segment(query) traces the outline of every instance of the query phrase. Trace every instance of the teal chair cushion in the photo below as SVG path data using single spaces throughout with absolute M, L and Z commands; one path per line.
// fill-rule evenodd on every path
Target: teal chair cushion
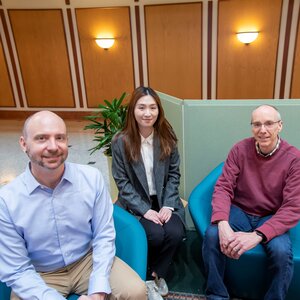
M 228 259 L 226 268 L 225 281 L 231 295 L 240 298 L 262 300 L 265 293 L 267 284 L 266 283 L 267 272 L 266 255 L 261 244 L 243 254 L 239 260 Z M 194 188 L 189 198 L 189 210 L 196 229 L 202 242 L 206 230 L 210 223 L 212 209 L 211 204 L 212 196 L 215 184 L 218 178 L 221 174 L 224 163 L 221 163 L 205 178 Z M 295 265 L 294 274 L 289 290 L 288 295 L 286 300 L 300 300 L 300 286 L 300 224 L 290 230 L 290 234 L 293 246 L 294 261 Z
M 142 226 L 138 220 L 128 212 L 116 205 L 114 205 L 114 210 L 113 215 L 116 232 L 116 255 L 128 264 L 132 269 L 136 271 L 139 276 L 144 280 L 146 279 L 147 263 L 147 241 L 145 232 Z M 10 289 L 4 283 L 0 282 L 0 300 L 10 300 Z M 72 294 L 68 298 L 68 300 L 76 300 L 80 296 Z
M 133 269 L 137 272 L 141 279 L 146 280 L 147 262 L 147 240 L 145 232 L 143 227 L 138 220 L 138 219 L 126 211 L 122 208 L 114 204 L 114 220 L 116 232 L 116 255 L 124 261 Z

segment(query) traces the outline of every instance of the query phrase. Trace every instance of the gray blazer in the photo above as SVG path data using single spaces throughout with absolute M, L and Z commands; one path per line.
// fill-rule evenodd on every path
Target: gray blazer
M 112 173 L 119 191 L 117 204 L 121 206 L 133 214 L 139 217 L 144 215 L 151 207 L 151 202 L 144 164 L 141 157 L 138 162 L 129 162 L 125 155 L 123 136 L 122 134 L 115 137 L 112 143 Z M 180 181 L 180 173 L 179 168 L 180 160 L 178 150 L 175 146 L 170 156 L 163 160 L 160 160 L 160 144 L 159 139 L 154 133 L 153 147 L 154 151 L 153 156 L 154 164 L 153 169 L 158 202 L 160 208 L 164 206 L 173 207 L 175 214 L 179 215 L 183 223 L 185 223 L 184 208 L 180 198 L 178 188 Z

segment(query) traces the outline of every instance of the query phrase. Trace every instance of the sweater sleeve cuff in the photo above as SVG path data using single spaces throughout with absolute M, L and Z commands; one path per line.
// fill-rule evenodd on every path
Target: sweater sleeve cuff
M 216 223 L 220 221 L 228 221 L 229 219 L 229 218 L 228 214 L 227 214 L 223 212 L 217 212 L 213 214 L 211 218 L 211 222 L 212 224 Z
M 274 230 L 272 226 L 271 228 L 271 226 L 267 224 L 263 224 L 263 225 L 255 229 L 258 231 L 262 233 L 266 238 L 267 239 L 263 242 L 267 242 L 269 241 L 276 236 L 277 236 L 276 232 Z

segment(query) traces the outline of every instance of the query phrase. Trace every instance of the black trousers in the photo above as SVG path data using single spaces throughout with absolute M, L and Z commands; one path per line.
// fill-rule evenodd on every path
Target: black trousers
M 160 277 L 165 278 L 170 264 L 177 249 L 185 234 L 185 229 L 183 224 L 179 216 L 173 213 L 170 220 L 162 226 L 153 222 L 142 217 L 140 220 L 140 222 L 144 228 L 147 236 L 148 244 L 148 267 L 151 273 L 154 272 Z M 158 207 L 157 198 L 152 196 L 153 203 L 151 208 L 158 211 Z

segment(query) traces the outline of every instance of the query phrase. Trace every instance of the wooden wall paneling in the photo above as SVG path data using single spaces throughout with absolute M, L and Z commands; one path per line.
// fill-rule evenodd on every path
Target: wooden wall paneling
M 135 6 L 135 13 L 137 37 L 137 42 L 138 56 L 139 74 L 140 85 L 143 86 L 144 84 L 143 70 L 142 53 L 142 49 L 141 32 L 141 28 L 140 15 L 139 6 Z
M 14 107 L 15 105 L 12 88 L 9 75 L 6 61 L 5 57 L 1 37 L 0 40 L 0 107 Z
M 78 58 L 76 46 L 74 30 L 74 26 L 72 18 L 72 11 L 68 7 L 67 12 L 68 21 L 70 36 L 72 46 L 73 54 L 74 66 L 76 77 L 77 86 L 78 92 L 79 102 L 79 106 L 80 108 L 84 107 L 83 100 L 83 93 L 81 85 L 80 74 Z
M 8 26 L 5 16 L 4 10 L 0 9 L 0 16 L 3 29 L 3 32 L 5 36 L 5 40 L 7 44 L 8 52 L 7 62 L 9 66 L 11 66 L 14 78 L 13 79 L 11 78 L 12 81 L 14 79 L 15 86 L 17 94 L 18 95 L 14 94 L 14 97 L 18 97 L 17 99 L 15 98 L 17 106 L 24 107 L 24 102 L 23 95 L 21 89 L 21 85 L 20 80 L 18 76 L 17 65 L 14 55 L 12 44 L 10 38 Z M 11 73 L 10 76 L 12 76 Z
M 219 4 L 218 29 L 217 79 L 217 99 L 269 99 L 273 98 L 274 92 L 276 65 L 282 0 L 230 0 L 224 1 L 220 0 Z M 249 45 L 245 45 L 237 40 L 236 33 L 240 31 L 250 31 L 259 30 L 259 35 L 256 41 Z
M 76 16 L 80 42 L 84 76 L 88 107 L 95 107 L 106 99 L 110 100 L 116 97 L 120 97 L 123 92 L 131 93 L 134 88 L 134 73 L 130 19 L 130 12 L 129 7 L 117 7 L 115 8 L 98 8 L 76 9 Z M 107 50 L 98 47 L 95 41 L 95 37 L 113 37 L 116 39 L 113 47 Z
M 71 78 L 70 67 L 65 34 L 61 10 L 52 9 L 54 10 L 9 10 L 9 14 L 21 69 L 27 101 L 28 107 L 75 107 Z
M 281 76 L 280 88 L 279 93 L 279 98 L 284 100 L 285 96 L 286 81 L 287 73 L 287 68 L 289 49 L 291 34 L 292 18 L 293 12 L 294 0 L 289 0 L 288 2 L 288 6 L 287 17 L 285 35 L 283 53 L 282 65 Z
M 300 51 L 300 16 L 299 14 L 298 21 L 297 35 L 296 42 L 296 47 L 294 61 L 294 65 L 292 77 L 291 92 L 291 98 L 293 99 L 298 98 L 299 100 L 300 96 Z
M 189 3 L 184 4 L 150 5 L 145 7 L 146 40 L 147 42 L 148 67 L 148 81 L 150 86 L 159 91 L 184 99 L 202 99 L 202 7 L 202 3 Z
M 212 99 L 212 44 L 213 20 L 212 13 L 213 15 L 213 2 L 209 0 L 208 4 L 208 8 L 207 13 L 208 14 L 207 19 L 207 99 Z

